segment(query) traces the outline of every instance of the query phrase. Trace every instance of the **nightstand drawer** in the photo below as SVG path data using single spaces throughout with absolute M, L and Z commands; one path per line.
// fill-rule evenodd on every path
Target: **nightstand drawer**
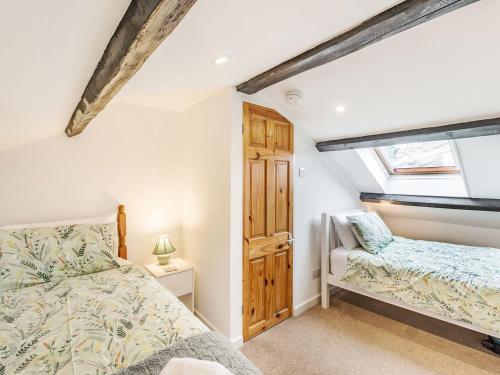
M 187 271 L 175 273 L 175 274 L 165 276 L 158 279 L 158 282 L 176 296 L 181 296 L 192 292 L 193 284 L 193 270 L 187 270 Z

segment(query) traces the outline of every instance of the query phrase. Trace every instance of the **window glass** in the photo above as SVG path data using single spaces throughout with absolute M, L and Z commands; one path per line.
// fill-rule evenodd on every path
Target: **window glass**
M 379 147 L 375 149 L 390 174 L 439 174 L 460 173 L 454 150 L 450 141 L 432 141 L 430 142 L 420 142 L 396 145 Z

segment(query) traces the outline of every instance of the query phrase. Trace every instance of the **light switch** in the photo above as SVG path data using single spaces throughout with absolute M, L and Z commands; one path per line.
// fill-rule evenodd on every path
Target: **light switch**
M 304 168 L 299 168 L 299 177 L 304 177 L 305 175 L 305 173 L 306 169 Z

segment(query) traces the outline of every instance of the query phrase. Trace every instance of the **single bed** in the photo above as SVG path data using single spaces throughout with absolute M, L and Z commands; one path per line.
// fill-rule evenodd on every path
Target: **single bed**
M 92 234 L 78 235 L 79 226 L 59 226 L 55 243 L 43 239 L 44 229 L 37 230 L 33 236 L 22 230 L 2 234 L 0 240 L 9 241 L 0 244 L 0 360 L 0 374 L 109 374 L 126 370 L 131 366 L 135 366 L 134 374 L 149 374 L 154 366 L 164 365 L 172 356 L 200 357 L 218 361 L 235 374 L 259 374 L 251 363 L 225 340 L 211 332 L 172 294 L 165 289 L 142 268 L 126 261 L 125 228 L 125 214 L 122 206 L 118 215 L 118 235 L 106 232 L 110 226 L 82 226 L 82 230 L 88 230 Z M 73 236 L 78 242 L 76 248 L 63 256 L 54 257 L 48 244 L 63 246 Z M 24 243 L 31 260 L 25 257 L 17 264 L 9 256 L 9 249 L 16 249 L 16 242 Z M 107 254 L 115 239 L 120 243 L 116 248 L 122 259 L 115 263 L 115 258 Z M 101 248 L 94 246 L 97 242 L 90 239 L 93 234 L 105 239 Z M 92 264 L 97 258 L 102 264 Z
M 477 331 L 492 336 L 500 337 L 500 249 L 473 247 L 426 241 L 417 241 L 395 236 L 393 241 L 375 255 L 361 249 L 347 249 L 341 245 L 330 214 L 322 214 L 322 306 L 328 309 L 330 296 L 329 285 L 352 291 L 429 316 Z

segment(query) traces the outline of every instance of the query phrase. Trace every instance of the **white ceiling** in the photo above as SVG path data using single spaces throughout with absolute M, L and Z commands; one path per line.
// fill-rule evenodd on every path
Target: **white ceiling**
M 497 88 L 500 83 L 500 51 L 498 44 L 500 33 L 496 15 L 500 14 L 500 0 L 484 0 L 397 35 L 339 60 L 292 78 L 262 91 L 256 95 L 283 108 L 283 94 L 289 87 L 304 90 L 305 98 L 300 107 L 287 107 L 287 113 L 315 139 L 358 135 L 499 115 Z M 114 101 L 177 111 L 185 109 L 222 88 L 237 84 L 357 24 L 363 20 L 399 2 L 399 0 L 321 0 L 297 1 L 281 0 L 256 0 L 249 2 L 230 0 L 198 0 L 187 16 L 118 95 Z M 9 2 L 0 14 L 0 31 L 5 53 L 0 61 L 0 110 L 3 116 L 0 126 L 0 150 L 62 132 L 110 37 L 128 5 L 129 0 L 93 0 L 79 1 L 53 0 L 46 2 L 33 1 Z M 228 64 L 219 66 L 212 63 L 213 59 L 224 54 L 232 56 Z M 333 110 L 335 104 L 344 104 L 348 110 L 342 115 Z
M 9 148 L 41 138 L 63 132 L 77 103 L 109 40 L 129 4 L 129 0 L 115 0 L 111 1 L 95 0 L 76 1 L 60 0 L 41 1 L 37 0 L 23 1 L 13 1 L 1 0 L 0 5 L 0 37 L 2 52 L 0 59 L 0 111 L 2 118 L 0 125 L 0 150 Z
M 176 29 L 154 53 L 140 70 L 116 97 L 116 101 L 156 107 L 161 109 L 179 111 L 190 106 L 224 87 L 235 85 L 300 53 L 399 2 L 400 0 L 317 0 L 300 1 L 280 0 L 254 0 L 250 1 L 234 0 L 198 0 L 186 17 Z M 213 64 L 213 59 L 223 55 L 230 55 L 231 59 L 226 65 L 220 66 Z
M 302 105 L 288 108 L 295 121 L 301 123 L 315 140 L 323 140 L 445 124 L 457 121 L 500 116 L 499 92 L 500 82 L 500 26 L 497 18 L 500 13 L 500 0 L 483 0 L 391 37 L 343 58 L 277 84 L 262 91 L 260 95 L 274 103 L 284 103 L 283 93 L 289 89 L 300 89 L 305 93 Z M 346 112 L 338 114 L 333 108 L 340 104 L 346 106 Z

